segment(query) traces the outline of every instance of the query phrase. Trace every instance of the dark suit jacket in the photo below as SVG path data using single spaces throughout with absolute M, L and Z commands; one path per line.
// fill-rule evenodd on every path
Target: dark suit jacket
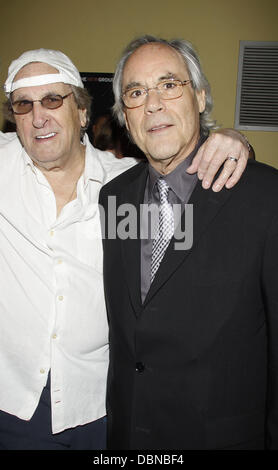
M 188 251 L 175 251 L 171 242 L 143 305 L 140 293 L 140 239 L 104 239 L 104 281 L 110 331 L 110 360 L 107 399 L 108 423 L 108 447 L 114 449 L 263 449 L 265 438 L 269 447 L 278 448 L 278 414 L 277 410 L 278 358 L 278 172 L 273 168 L 251 161 L 243 177 L 233 189 L 215 193 L 210 190 L 203 190 L 199 182 L 196 187 L 189 202 L 194 205 L 194 244 Z M 147 164 L 141 163 L 103 187 L 99 203 L 107 209 L 108 195 L 116 196 L 116 205 L 131 203 L 138 207 L 143 200 L 147 174 Z

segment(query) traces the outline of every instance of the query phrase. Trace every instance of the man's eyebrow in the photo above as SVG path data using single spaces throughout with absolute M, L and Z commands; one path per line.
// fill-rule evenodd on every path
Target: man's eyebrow
M 130 89 L 137 87 L 141 87 L 142 86 L 143 88 L 144 84 L 143 86 L 140 82 L 130 82 L 125 88 L 123 92 L 123 93 L 129 90 Z
M 13 102 L 18 101 L 25 100 L 29 101 L 30 99 L 27 95 L 23 94 L 18 95 L 16 98 L 12 95 L 14 94 L 11 94 L 11 101 Z
M 162 76 L 157 80 L 160 81 L 171 79 L 176 79 L 174 80 L 178 79 L 177 75 L 174 73 L 169 72 L 165 75 Z
M 28 94 L 26 94 L 22 93 L 15 98 L 11 97 L 12 98 L 12 102 L 19 101 L 33 101 L 32 98 L 29 97 Z M 39 99 L 42 99 L 49 96 L 61 95 L 62 96 L 60 92 L 54 91 L 48 91 L 50 92 L 45 92 L 45 94 Z
M 174 79 L 174 80 L 178 79 L 177 75 L 175 73 L 169 72 L 168 73 L 158 78 L 158 83 L 165 80 Z M 125 88 L 123 92 L 125 93 L 127 91 L 133 88 L 140 87 L 146 87 L 142 83 L 133 81 L 135 82 L 130 82 Z

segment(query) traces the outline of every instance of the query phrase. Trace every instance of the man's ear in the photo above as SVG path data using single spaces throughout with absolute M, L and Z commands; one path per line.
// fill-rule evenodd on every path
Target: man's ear
M 79 113 L 79 115 L 81 127 L 85 127 L 86 126 L 87 118 L 87 111 L 84 107 L 84 109 L 78 109 Z
M 126 126 L 128 133 L 129 131 L 129 127 L 128 120 L 126 114 L 126 113 L 124 110 L 123 113 L 125 122 L 125 126 Z
M 205 110 L 206 104 L 206 95 L 205 90 L 200 90 L 202 91 L 196 91 L 196 96 L 198 104 L 199 109 L 199 113 L 201 113 Z

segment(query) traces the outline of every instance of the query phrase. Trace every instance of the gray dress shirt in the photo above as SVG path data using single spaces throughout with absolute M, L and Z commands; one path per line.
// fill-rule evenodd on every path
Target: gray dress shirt
M 207 137 L 201 137 L 196 146 L 186 159 L 179 164 L 172 172 L 164 176 L 163 177 L 169 186 L 169 201 L 172 205 L 177 204 L 186 205 L 193 191 L 198 180 L 197 174 L 190 175 L 186 171 L 191 164 L 193 159 L 199 148 L 203 143 Z M 151 263 L 152 245 L 153 241 L 150 234 L 150 224 L 147 218 L 146 212 L 142 211 L 142 233 L 148 233 L 148 238 L 141 238 L 141 294 L 142 301 L 143 303 L 151 284 L 151 276 L 150 272 L 151 268 Z M 157 186 L 157 179 L 163 176 L 150 165 L 149 166 L 149 174 L 147 180 L 144 197 L 144 205 L 156 204 L 158 207 L 160 202 L 159 197 L 159 192 Z

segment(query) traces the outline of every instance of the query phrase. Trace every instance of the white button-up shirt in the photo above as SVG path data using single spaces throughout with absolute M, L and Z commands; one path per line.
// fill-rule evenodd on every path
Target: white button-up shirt
M 110 153 L 94 149 L 86 136 L 86 148 L 85 168 L 77 186 L 77 199 L 67 204 L 56 219 L 56 203 L 54 194 L 47 180 L 22 148 L 15 134 L 4 134 L 0 133 L 0 314 L 1 321 L 0 336 L 0 409 L 28 421 L 37 407 L 42 390 L 46 383 L 48 374 L 51 369 L 51 400 L 53 433 L 93 421 L 105 415 L 106 380 L 108 361 L 108 330 L 103 288 L 102 269 L 102 243 L 100 233 L 100 221 L 97 203 L 101 186 L 136 163 L 134 159 L 117 159 Z

